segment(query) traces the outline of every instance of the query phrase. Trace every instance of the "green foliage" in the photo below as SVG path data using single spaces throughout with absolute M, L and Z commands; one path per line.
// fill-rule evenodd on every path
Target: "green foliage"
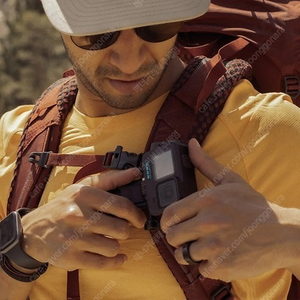
M 61 77 L 62 72 L 70 67 L 69 61 L 66 57 L 64 48 L 59 34 L 52 26 L 49 22 L 46 16 L 41 12 L 39 1 L 29 1 L 22 2 L 23 9 L 25 2 L 26 6 L 24 10 L 19 6 L 17 9 L 18 17 L 16 21 L 8 24 L 10 31 L 9 35 L 1 42 L 2 53 L 0 59 L 0 116 L 6 111 L 23 104 L 30 104 L 35 102 L 44 89 L 57 79 Z
M 18 0 L 16 3 L 16 8 L 20 10 L 22 13 L 22 10 L 26 9 L 27 10 L 33 10 L 42 14 L 43 14 L 43 9 L 40 1 L 38 0 Z

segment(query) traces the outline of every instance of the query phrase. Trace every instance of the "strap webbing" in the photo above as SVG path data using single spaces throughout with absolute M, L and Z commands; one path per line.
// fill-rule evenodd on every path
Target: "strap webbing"
M 286 299 L 291 300 L 300 299 L 300 281 L 295 277 L 297 276 L 292 275 L 292 281 L 288 296 L 288 298 Z
M 80 296 L 79 281 L 79 274 L 78 270 L 76 270 L 68 272 L 67 283 L 67 300 L 80 300 Z
M 47 167 L 45 168 L 56 166 L 76 166 L 81 167 L 86 165 L 94 161 L 96 161 L 101 160 L 102 162 L 103 157 L 102 155 L 76 154 L 77 155 L 71 154 L 64 154 L 49 152 L 32 152 L 30 156 L 30 162 L 36 163 L 37 164 L 41 167 Z

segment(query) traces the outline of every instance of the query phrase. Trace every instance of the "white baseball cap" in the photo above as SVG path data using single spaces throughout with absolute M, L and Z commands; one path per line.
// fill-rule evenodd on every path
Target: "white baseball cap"
M 68 35 L 90 35 L 145 26 L 188 20 L 201 16 L 208 10 L 210 0 L 41 0 L 46 14 L 53 25 L 57 30 Z

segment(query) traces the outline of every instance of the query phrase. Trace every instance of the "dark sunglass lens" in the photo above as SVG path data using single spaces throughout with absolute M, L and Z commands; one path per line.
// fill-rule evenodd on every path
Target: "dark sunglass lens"
M 106 48 L 113 44 L 117 39 L 120 33 L 121 32 L 115 31 L 117 32 L 113 32 L 102 34 L 87 36 L 72 36 L 71 38 L 74 44 L 83 49 L 93 51 L 101 50 Z
M 135 29 L 138 36 L 144 40 L 148 42 L 156 43 L 158 42 L 162 42 L 171 38 L 176 35 L 179 31 L 183 23 L 181 22 L 175 22 L 177 23 L 173 23 L 165 24 L 148 26 L 137 28 Z

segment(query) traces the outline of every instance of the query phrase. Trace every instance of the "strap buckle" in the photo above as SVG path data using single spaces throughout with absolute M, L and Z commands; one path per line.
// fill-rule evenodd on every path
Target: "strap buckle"
M 126 151 L 122 151 L 123 147 L 121 146 L 117 146 L 115 150 L 116 151 L 108 152 L 106 153 L 102 164 L 104 168 L 122 170 L 135 167 L 139 167 L 141 162 L 142 154 L 140 154 L 130 153 Z
M 287 94 L 293 99 L 297 98 L 300 94 L 300 81 L 298 77 L 296 76 L 286 76 L 285 78 L 284 76 L 285 89 L 285 93 Z
M 211 294 L 210 299 L 211 300 L 223 300 L 232 299 L 232 294 L 230 290 L 230 287 L 226 285 L 223 285 L 217 289 Z
M 39 167 L 48 168 L 51 166 L 47 165 L 48 158 L 50 153 L 52 153 L 52 151 L 47 151 L 49 152 L 32 152 L 29 156 L 29 157 L 28 161 L 32 163 L 37 164 Z

